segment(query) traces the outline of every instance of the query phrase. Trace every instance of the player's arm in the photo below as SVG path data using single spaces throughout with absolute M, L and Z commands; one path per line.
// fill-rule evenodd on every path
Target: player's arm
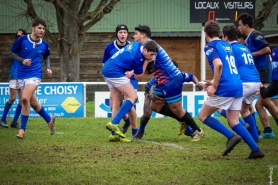
M 26 59 L 22 58 L 12 51 L 10 51 L 9 56 L 10 58 L 17 61 L 22 63 L 23 65 L 30 66 L 31 64 L 31 59 Z
M 139 81 L 144 74 L 144 73 L 149 62 L 152 62 L 149 60 L 145 60 L 143 64 L 143 68 L 142 66 L 143 70 L 144 71 L 140 74 L 138 74 L 134 73 L 134 75 L 135 79 Z
M 187 82 L 192 82 L 197 86 L 199 90 L 202 90 L 203 88 L 204 87 L 200 84 L 198 79 L 195 75 L 191 74 L 190 74 L 183 72 L 184 80 L 182 81 Z
M 214 67 L 214 77 L 212 83 L 213 84 L 207 87 L 207 92 L 209 96 L 215 95 L 214 94 L 216 91 L 217 90 L 220 79 L 222 72 L 222 61 L 218 58 L 214 58 L 212 62 Z
M 24 58 L 22 58 L 15 53 L 11 51 L 10 50 L 9 56 L 10 58 L 17 61 L 22 63 L 24 60 Z
M 250 35 L 251 38 L 250 38 L 253 42 L 254 46 L 255 44 L 257 48 L 261 48 L 258 51 L 254 52 L 252 52 L 252 55 L 256 57 L 257 56 L 259 56 L 271 54 L 271 50 L 270 49 L 269 44 L 265 39 L 263 35 L 259 32 L 253 32 L 255 33 Z
M 50 69 L 50 60 L 48 55 L 47 57 L 43 57 L 43 60 L 45 64 L 47 69 Z
M 194 75 L 193 74 L 192 81 L 196 86 L 199 90 L 203 90 L 203 87 L 199 82 L 198 78 Z
M 106 45 L 106 48 L 105 48 L 102 60 L 102 67 L 103 67 L 105 63 L 110 57 L 110 51 Z
M 265 47 L 256 52 L 253 52 L 252 55 L 255 56 L 260 56 L 264 55 L 271 54 L 271 50 L 269 46 L 265 46 Z
M 218 83 L 219 85 L 220 78 L 222 74 L 222 61 L 218 58 L 217 58 L 213 60 L 214 70 L 214 76 L 212 85 L 216 90 L 218 87 Z
M 46 66 L 48 76 L 49 75 L 53 74 L 52 73 L 52 70 L 50 68 L 50 61 L 49 56 L 45 56 L 44 55 L 43 60 Z

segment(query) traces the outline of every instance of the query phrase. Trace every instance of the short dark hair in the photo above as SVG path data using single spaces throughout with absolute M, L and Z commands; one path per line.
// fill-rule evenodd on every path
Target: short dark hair
M 238 30 L 236 26 L 234 25 L 228 25 L 224 26 L 222 30 L 224 38 L 225 37 L 227 36 L 229 41 L 234 41 L 236 40 L 237 42 L 238 38 Z
M 149 26 L 147 25 L 139 25 L 135 27 L 135 31 L 139 31 L 141 33 L 147 34 L 146 35 L 149 39 L 151 36 L 151 30 Z
M 254 24 L 254 20 L 252 16 L 246 13 L 241 13 L 238 17 L 238 21 L 240 21 L 241 20 L 244 25 L 246 24 L 251 28 L 253 28 Z
M 153 40 L 151 40 L 147 42 L 144 46 L 144 48 L 146 48 L 148 52 L 153 52 L 157 53 L 158 51 L 158 47 L 157 43 Z
M 217 37 L 219 37 L 220 33 L 220 27 L 218 23 L 214 21 L 210 21 L 206 22 L 206 23 L 204 27 L 204 31 L 207 33 L 210 38 Z
M 35 27 L 39 25 L 40 24 L 44 26 L 45 28 L 46 26 L 46 22 L 42 19 L 37 17 L 37 18 L 34 19 L 32 25 L 32 27 Z
M 17 34 L 18 32 L 18 31 L 22 31 L 22 35 L 27 35 L 27 31 L 25 29 L 19 28 L 21 29 L 18 29 L 16 33 L 15 34 L 15 39 L 17 39 L 21 36 Z

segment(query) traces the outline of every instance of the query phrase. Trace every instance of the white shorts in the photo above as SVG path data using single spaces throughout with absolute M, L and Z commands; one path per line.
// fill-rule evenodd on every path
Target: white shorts
M 39 85 L 41 81 L 41 79 L 37 78 L 30 78 L 26 79 L 19 79 L 18 81 L 19 87 L 22 91 L 23 93 L 25 85 L 29 84 L 33 84 L 37 86 L 39 86 Z
M 249 82 L 247 83 L 242 83 L 243 85 L 243 100 L 245 103 L 249 105 L 252 104 L 253 101 L 258 89 L 260 88 L 260 84 L 262 83 L 258 82 Z
M 125 77 L 117 78 L 108 78 L 104 77 L 105 80 L 109 88 L 117 88 L 122 86 L 128 83 L 130 83 L 130 79 L 128 77 L 124 76 Z
M 204 103 L 210 106 L 210 107 L 219 108 L 226 110 L 241 110 L 242 104 L 242 97 L 238 98 L 230 97 L 222 97 L 214 95 L 215 96 L 208 96 L 207 100 Z
M 13 79 L 9 81 L 9 88 L 17 90 L 19 89 L 19 85 L 18 80 Z

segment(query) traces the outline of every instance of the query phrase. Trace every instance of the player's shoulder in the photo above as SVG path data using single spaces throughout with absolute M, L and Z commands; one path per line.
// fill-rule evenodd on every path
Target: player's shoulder
M 256 40 L 260 40 L 264 39 L 264 35 L 262 34 L 263 33 L 257 30 L 253 30 L 250 35 L 251 38 Z
M 274 48 L 273 51 L 273 52 L 278 53 L 278 46 Z
M 116 40 L 115 40 L 111 42 L 106 45 L 106 49 L 107 48 L 115 47 L 116 43 Z
M 45 45 L 48 45 L 48 42 L 42 39 L 42 43 Z

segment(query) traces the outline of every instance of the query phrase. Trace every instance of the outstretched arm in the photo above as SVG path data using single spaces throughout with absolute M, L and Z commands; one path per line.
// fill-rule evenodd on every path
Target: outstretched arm
M 43 59 L 47 69 L 47 73 L 48 75 L 52 75 L 52 70 L 50 68 L 50 61 L 49 56 L 45 57 Z
M 199 83 L 199 81 L 196 76 L 193 75 L 192 80 L 192 81 L 196 86 L 199 90 L 203 90 L 203 86 Z

